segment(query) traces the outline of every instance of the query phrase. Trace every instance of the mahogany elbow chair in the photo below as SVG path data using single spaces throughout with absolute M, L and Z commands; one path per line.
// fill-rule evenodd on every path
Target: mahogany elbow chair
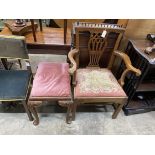
M 26 65 L 26 69 L 22 69 L 22 66 L 20 66 L 20 69 L 8 70 L 1 69 L 0 72 L 0 101 L 4 103 L 4 104 L 7 102 L 15 102 L 20 101 L 23 105 L 28 116 L 30 121 L 34 120 L 33 119 L 31 114 L 29 110 L 27 105 L 30 89 L 31 82 L 32 78 L 31 66 L 30 65 L 28 54 L 25 41 L 25 37 L 21 36 L 16 36 L 12 35 L 8 36 L 4 35 L 0 35 L 0 58 L 4 59 L 11 59 L 24 60 Z
M 140 76 L 141 72 L 139 69 L 133 67 L 131 63 L 130 58 L 124 53 L 117 50 L 121 39 L 123 34 L 125 30 L 124 28 L 114 24 L 103 24 L 83 23 L 79 23 L 74 26 L 75 38 L 75 48 L 69 52 L 68 57 L 71 63 L 70 73 L 72 76 L 72 83 L 74 90 L 74 94 L 72 114 L 72 120 L 75 120 L 75 116 L 76 110 L 78 105 L 83 104 L 90 103 L 94 104 L 95 103 L 105 104 L 106 103 L 114 105 L 115 109 L 114 114 L 113 112 L 112 118 L 115 119 L 122 108 L 127 99 L 127 96 L 123 90 L 122 86 L 124 85 L 124 79 L 128 72 L 134 72 L 138 76 Z M 124 60 L 126 66 L 126 70 L 123 73 L 118 81 L 116 79 L 111 70 L 114 62 L 115 56 L 118 56 Z M 88 37 L 82 43 L 81 40 L 84 33 Z M 80 63 L 85 62 L 88 64 L 83 65 Z M 84 61 L 80 61 L 81 58 Z M 114 39 L 114 41 L 111 40 Z

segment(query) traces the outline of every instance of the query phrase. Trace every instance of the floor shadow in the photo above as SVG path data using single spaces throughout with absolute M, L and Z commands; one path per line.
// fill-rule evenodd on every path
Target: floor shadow
M 20 102 L 4 102 L 0 104 L 0 113 L 25 113 L 25 110 L 23 106 Z M 66 111 L 66 107 L 63 107 L 57 104 L 57 102 L 48 102 L 46 103 L 42 106 L 38 107 L 37 110 L 40 113 L 65 113 Z M 106 105 L 94 105 L 84 104 L 79 106 L 78 105 L 77 112 L 107 112 L 111 111 L 112 106 L 108 105 L 104 106 Z

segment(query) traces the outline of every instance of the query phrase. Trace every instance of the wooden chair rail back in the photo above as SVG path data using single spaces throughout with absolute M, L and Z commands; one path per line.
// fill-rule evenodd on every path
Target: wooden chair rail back
M 108 67 L 109 69 L 111 68 L 115 57 L 113 53 L 114 50 L 117 50 L 123 34 L 125 30 L 125 28 L 115 24 L 108 24 L 102 23 L 96 24 L 92 23 L 88 23 L 80 22 L 82 23 L 78 23 L 74 24 L 73 31 L 75 31 L 76 36 L 75 41 L 75 48 L 79 50 L 79 54 L 76 57 L 77 68 L 79 68 L 80 59 L 82 58 L 84 63 L 84 61 L 88 61 L 87 67 Z M 81 40 L 81 34 L 85 34 L 83 33 L 87 33 L 87 39 L 85 39 L 85 42 L 81 43 L 80 38 Z M 104 31 L 106 31 L 106 33 L 105 37 L 102 37 L 103 30 Z M 102 62 L 106 64 L 107 65 L 100 65 L 100 61 L 102 64 Z M 83 58 L 82 57 L 83 54 L 83 57 L 88 57 L 87 59 Z M 111 42 L 111 38 L 113 39 Z

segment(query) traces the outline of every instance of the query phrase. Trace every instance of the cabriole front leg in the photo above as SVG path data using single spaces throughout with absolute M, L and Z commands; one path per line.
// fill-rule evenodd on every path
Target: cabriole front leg
M 29 102 L 29 110 L 30 110 L 34 117 L 34 119 L 33 123 L 36 127 L 39 123 L 39 118 L 36 108 L 38 106 L 38 103 L 36 107 L 36 103 L 34 102 Z

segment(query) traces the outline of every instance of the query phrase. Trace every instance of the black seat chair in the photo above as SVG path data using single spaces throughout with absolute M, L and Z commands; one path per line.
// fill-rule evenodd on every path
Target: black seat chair
M 30 121 L 34 120 L 27 106 L 28 99 L 30 90 L 30 87 L 32 79 L 32 73 L 29 60 L 28 54 L 25 41 L 25 37 L 21 36 L 8 36 L 0 35 L 0 58 L 3 59 L 11 59 L 24 60 L 24 61 L 26 65 L 25 69 L 21 68 L 16 70 L 17 69 L 7 70 L 0 70 L 0 101 L 4 103 L 7 102 L 12 102 L 21 101 L 29 118 Z

